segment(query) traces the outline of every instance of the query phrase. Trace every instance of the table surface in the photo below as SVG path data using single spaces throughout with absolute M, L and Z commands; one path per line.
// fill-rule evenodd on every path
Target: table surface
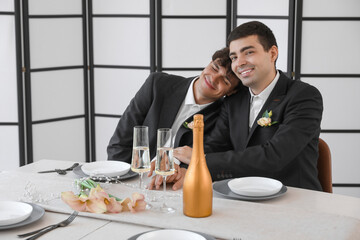
M 87 213 L 77 217 L 72 224 L 64 228 L 60 228 L 44 235 L 39 239 L 103 239 L 107 238 L 126 239 L 142 232 L 162 228 L 176 228 L 201 231 L 214 236 L 218 239 L 288 239 L 290 233 L 292 239 L 330 239 L 329 235 L 334 239 L 356 239 L 360 233 L 360 198 L 288 187 L 288 191 L 281 197 L 269 200 L 253 202 L 225 199 L 214 193 L 213 215 L 207 218 L 197 219 L 185 217 L 182 213 L 181 205 L 177 205 L 177 211 L 175 215 L 151 212 L 137 213 L 130 215 L 124 215 L 118 214 L 118 219 L 103 213 L 104 219 L 94 218 Z M 59 168 L 67 168 L 74 162 L 55 160 L 42 160 L 19 168 L 15 171 L 8 171 L 0 172 L 1 190 L 0 200 L 19 200 L 14 197 L 16 185 L 12 187 L 6 181 L 10 175 L 23 174 L 27 177 L 26 181 L 34 181 L 38 171 Z M 39 221 L 23 227 L 0 231 L 0 239 L 19 239 L 16 235 L 38 229 L 47 225 L 59 222 L 67 218 L 67 214 L 55 211 L 49 205 L 45 214 Z M 72 181 L 78 178 L 72 171 L 62 177 L 56 173 L 42 174 L 45 186 L 47 182 L 45 179 L 61 182 Z M 123 181 L 130 185 L 136 183 L 138 178 Z M 175 192 L 168 190 L 169 194 L 181 195 L 181 190 Z M 13 189 L 14 195 L 3 193 Z M 119 187 L 114 184 L 114 188 Z

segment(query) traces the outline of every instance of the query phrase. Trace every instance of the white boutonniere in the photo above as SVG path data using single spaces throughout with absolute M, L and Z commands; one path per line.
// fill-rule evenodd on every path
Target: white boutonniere
M 273 123 L 271 117 L 272 115 L 272 111 L 268 112 L 268 110 L 267 110 L 263 113 L 262 118 L 258 119 L 257 124 L 261 126 L 262 127 L 268 127 L 273 125 L 279 122 L 275 121 Z
M 189 123 L 185 121 L 183 124 L 184 127 L 192 130 L 194 126 L 194 122 L 192 121 Z

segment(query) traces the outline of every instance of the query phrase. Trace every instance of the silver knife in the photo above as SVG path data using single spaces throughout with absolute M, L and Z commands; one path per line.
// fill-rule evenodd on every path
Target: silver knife
M 74 164 L 70 167 L 66 169 L 56 169 L 52 170 L 40 171 L 37 173 L 49 173 L 56 172 L 60 174 L 66 174 L 66 171 L 71 171 L 78 166 L 79 166 L 79 163 L 76 163 Z

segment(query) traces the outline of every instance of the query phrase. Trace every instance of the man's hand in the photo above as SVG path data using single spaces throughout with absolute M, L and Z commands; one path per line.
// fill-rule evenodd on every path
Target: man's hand
M 188 146 L 182 146 L 184 147 L 179 147 L 173 150 L 173 156 L 179 160 L 180 161 L 186 164 L 190 164 L 191 157 L 192 153 L 192 148 Z
M 174 183 L 172 187 L 173 190 L 177 190 L 181 188 L 183 184 L 186 171 L 186 169 L 184 168 L 180 168 L 180 166 L 176 164 L 174 164 L 175 169 L 175 173 L 174 174 L 167 177 L 166 182 L 169 183 Z M 163 177 L 160 175 L 155 175 L 157 176 L 153 176 L 148 187 L 150 190 L 154 189 L 154 188 L 158 190 L 162 184 L 163 182 Z M 155 169 L 155 161 L 151 162 L 151 167 L 148 177 L 152 176 L 153 172 Z

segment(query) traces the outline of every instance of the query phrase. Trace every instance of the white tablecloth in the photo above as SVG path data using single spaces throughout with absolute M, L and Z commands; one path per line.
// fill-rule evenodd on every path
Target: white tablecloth
M 263 239 L 264 235 L 268 235 L 272 239 L 357 239 L 360 235 L 360 220 L 350 217 L 311 211 L 303 209 L 269 205 L 252 202 L 213 198 L 213 214 L 206 218 L 189 218 L 182 214 L 182 194 L 169 192 L 168 204 L 176 208 L 176 212 L 172 214 L 165 214 L 149 210 L 136 213 L 125 212 L 117 214 L 103 214 L 81 213 L 82 216 L 143 225 L 160 228 L 177 228 L 203 232 L 218 238 L 229 239 L 237 238 L 246 239 Z M 24 200 L 25 188 L 32 188 L 33 194 L 37 195 L 38 200 L 49 200 L 40 204 L 48 211 L 72 213 L 72 209 L 60 200 L 60 192 L 73 190 L 73 179 L 52 174 L 42 174 L 11 171 L 0 172 L 0 200 Z M 105 184 L 106 191 L 120 198 L 129 197 L 136 189 L 129 187 L 125 184 Z M 151 204 L 161 204 L 156 202 Z

